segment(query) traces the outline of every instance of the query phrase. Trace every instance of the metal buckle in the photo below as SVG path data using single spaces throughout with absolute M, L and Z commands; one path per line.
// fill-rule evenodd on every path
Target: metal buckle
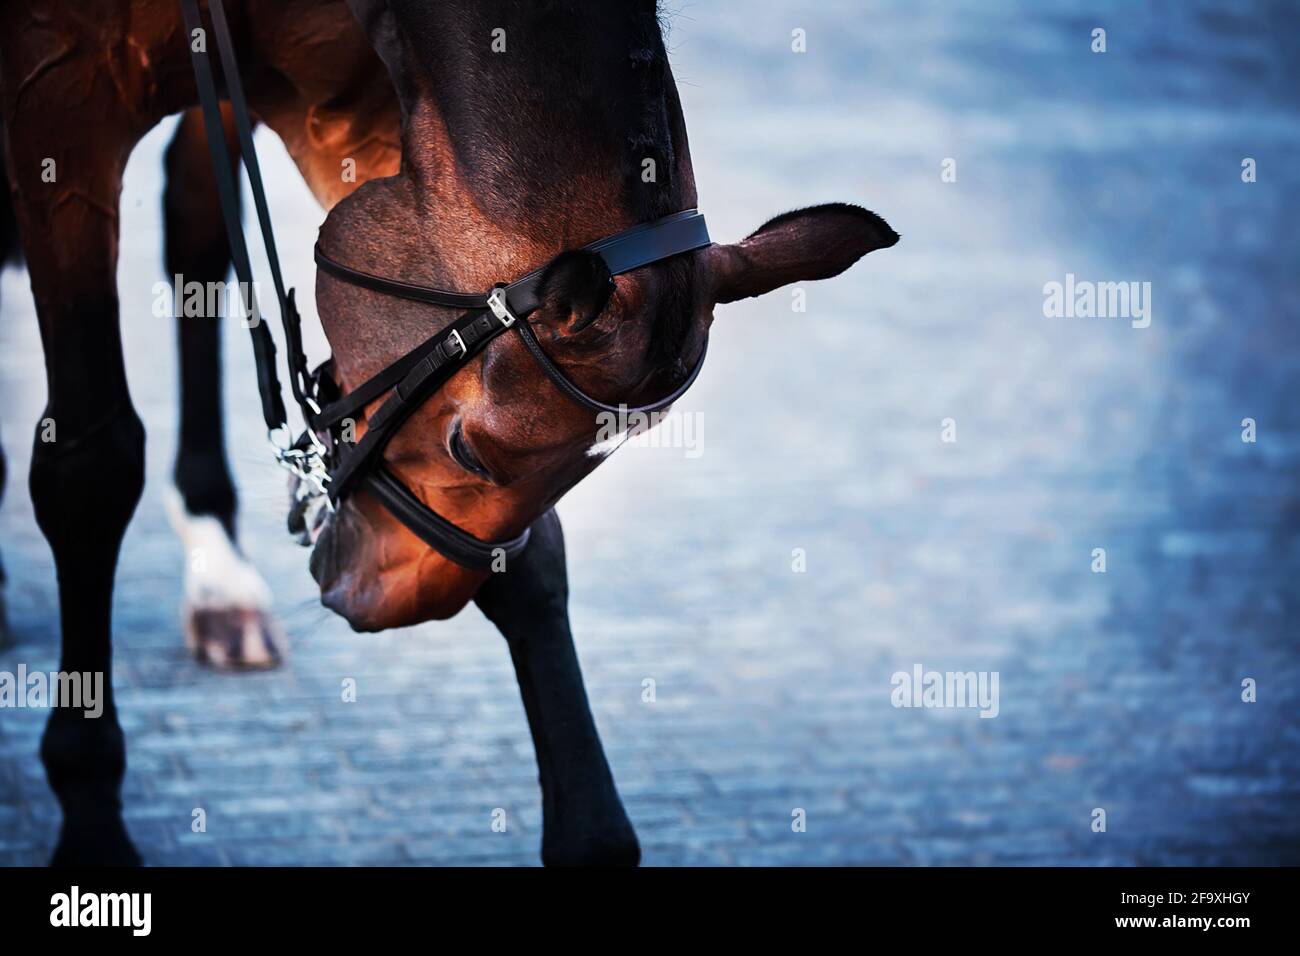
M 462 352 L 459 358 L 463 358 L 467 356 L 469 351 L 465 343 L 458 330 L 452 329 L 450 332 L 450 338 L 453 339 Z
M 323 456 L 327 450 L 310 427 L 307 431 L 312 447 L 304 449 L 295 447 L 288 443 L 282 444 L 276 439 L 277 429 L 268 432 L 268 441 L 274 451 L 276 462 L 324 497 L 327 508 L 332 512 L 334 508 L 326 486 L 330 483 L 331 478 Z
M 487 296 L 487 305 L 499 321 L 507 328 L 511 327 L 516 320 L 516 316 L 509 311 L 506 295 L 506 286 L 497 284 Z

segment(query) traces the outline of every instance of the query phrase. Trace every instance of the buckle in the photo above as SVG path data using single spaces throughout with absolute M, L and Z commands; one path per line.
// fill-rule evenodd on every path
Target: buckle
M 450 332 L 450 337 L 462 351 L 458 358 L 463 358 L 467 356 L 469 350 L 460 334 L 458 330 L 452 329 Z
M 487 306 L 499 321 L 507 328 L 511 327 L 516 320 L 516 316 L 510 312 L 506 297 L 506 286 L 498 285 L 493 287 L 487 298 Z
M 332 481 L 325 459 L 326 448 L 309 427 L 306 433 L 310 440 L 308 447 L 299 447 L 297 443 L 290 444 L 287 439 L 283 441 L 277 440 L 277 433 L 283 429 L 288 433 L 284 425 L 268 433 L 268 441 L 274 451 L 276 463 L 300 479 L 300 492 L 303 487 L 309 487 L 325 497 L 327 507 L 333 512 L 333 504 L 330 500 L 327 485 Z

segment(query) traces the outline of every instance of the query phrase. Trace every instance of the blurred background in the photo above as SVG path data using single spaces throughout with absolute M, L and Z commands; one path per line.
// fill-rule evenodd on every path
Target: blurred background
M 682 94 L 703 211 L 717 241 L 734 241 L 777 212 L 822 201 L 856 201 L 882 214 L 904 238 L 833 281 L 805 284 L 806 312 L 793 312 L 790 290 L 719 309 L 708 367 L 676 412 L 694 415 L 701 449 L 626 447 L 564 500 L 574 630 L 609 759 L 650 864 L 1260 864 L 1300 862 L 1297 613 L 1300 441 L 1297 241 L 1300 45 L 1296 5 L 1282 2 L 852 2 L 668 3 L 670 55 Z M 448 622 L 363 637 L 319 607 L 303 551 L 284 533 L 285 485 L 264 447 L 247 336 L 232 324 L 225 335 L 230 456 L 240 485 L 242 545 L 271 584 L 293 651 L 276 672 L 236 676 L 199 669 L 185 654 L 178 620 L 183 554 L 164 517 L 177 421 L 174 325 L 151 317 L 152 284 L 162 279 L 161 161 L 170 121 L 140 144 L 128 169 L 122 214 L 121 303 L 133 395 L 148 430 L 149 484 L 123 548 L 116 594 L 116 678 L 130 764 L 123 797 L 132 837 L 151 864 L 537 863 L 541 821 L 534 758 L 505 643 L 473 607 Z M 26 484 L 32 434 L 44 401 L 42 361 L 27 276 L 10 268 L 0 286 L 0 432 L 11 475 L 0 516 L 11 629 L 0 670 L 57 667 L 57 605 L 52 558 L 33 520 Z M 44 863 L 57 833 L 58 810 L 36 755 L 45 710 L 0 711 L 0 864 Z M 322 215 L 272 133 L 258 141 L 287 272 L 313 322 L 311 246 Z M 914 667 L 1000 673 L 1000 715 L 891 707 L 891 674 Z M 1082 279 L 1152 283 L 1152 321 L 1044 318 L 1042 286 L 1070 272 Z M 358 680 L 357 703 L 339 702 L 344 677 Z M 206 808 L 207 833 L 191 833 L 192 808 Z M 492 809 L 507 809 L 508 832 L 491 832 Z M 1243 679 L 1258 681 L 1258 702 L 1242 703 Z M 1106 549 L 1107 573 L 1092 573 L 1093 548 Z M 793 29 L 806 30 L 807 53 L 791 52 Z M 1106 809 L 1107 832 L 1092 832 L 1093 808 Z M 943 419 L 955 419 L 957 442 L 940 441 Z M 1106 53 L 1091 52 L 1094 28 L 1106 29 Z M 1256 160 L 1258 182 L 1241 181 L 1245 157 Z M 794 808 L 806 810 L 807 832 L 791 832 Z M 1258 441 L 1241 441 L 1245 417 L 1257 421 Z

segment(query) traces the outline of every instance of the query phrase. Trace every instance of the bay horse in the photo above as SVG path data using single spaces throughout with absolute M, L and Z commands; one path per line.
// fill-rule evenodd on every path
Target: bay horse
M 552 360 L 588 394 L 629 404 L 671 394 L 700 359 L 716 306 L 795 282 L 830 277 L 899 238 L 881 218 L 855 205 L 831 204 L 779 215 L 736 244 L 713 244 L 612 278 L 595 255 L 572 251 L 594 240 L 698 205 L 685 126 L 654 0 L 494 0 L 429 4 L 403 0 L 232 0 L 226 4 L 250 108 L 281 140 L 324 210 L 319 248 L 356 269 L 447 289 L 483 289 L 543 266 L 538 308 L 525 321 Z M 122 172 L 135 143 L 166 115 L 183 114 L 166 159 L 165 218 L 168 274 L 220 282 L 230 267 L 190 62 L 188 35 L 176 0 L 8 0 L 0 9 L 0 80 L 6 164 L 16 219 L 39 318 L 49 388 L 45 417 L 57 422 L 57 442 L 35 441 L 29 482 L 35 513 L 57 563 L 63 671 L 111 671 L 111 597 L 119 545 L 144 486 L 144 433 L 124 376 L 115 276 Z M 503 634 L 514 664 L 536 752 L 543 803 L 542 860 L 548 864 L 636 864 L 640 851 L 592 721 L 569 626 L 564 541 L 552 505 L 604 458 L 590 413 L 564 397 L 512 337 L 502 337 L 424 402 L 384 450 L 384 463 L 425 504 L 481 540 L 533 534 L 504 574 L 464 567 L 428 546 L 365 492 L 350 497 L 335 510 L 297 508 L 290 523 L 313 547 L 310 565 L 325 604 L 362 632 L 449 618 L 473 600 Z M 183 421 L 175 477 L 179 529 L 237 569 L 244 593 L 194 601 L 187 623 L 198 653 L 219 664 L 273 662 L 276 631 L 256 577 L 234 540 L 236 497 L 222 449 L 217 320 L 179 318 Z M 120 816 L 125 746 L 109 681 L 103 718 L 54 708 L 41 741 L 41 759 L 64 814 L 54 864 L 136 864 L 140 860 Z M 333 353 L 328 375 L 342 396 L 455 318 L 454 310 L 383 295 L 319 271 L 316 306 Z

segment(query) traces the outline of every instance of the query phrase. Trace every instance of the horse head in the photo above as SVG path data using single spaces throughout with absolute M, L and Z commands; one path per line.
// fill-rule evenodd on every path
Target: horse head
M 570 22 L 561 5 L 499 4 L 490 14 L 476 6 L 415 12 L 365 0 L 351 4 L 392 76 L 402 107 L 402 168 L 396 176 L 368 182 L 330 210 L 319 243 L 326 255 L 365 272 L 444 289 L 481 290 L 540 268 L 535 310 L 522 319 L 545 354 L 582 392 L 612 406 L 649 404 L 679 389 L 701 362 L 716 305 L 762 294 L 792 282 L 836 276 L 865 254 L 898 241 L 883 219 L 853 204 L 822 205 L 778 215 L 735 244 L 711 244 L 614 276 L 601 256 L 580 247 L 606 236 L 697 205 L 683 116 L 653 5 L 587 4 L 582 23 Z M 383 448 L 383 465 L 424 505 L 483 542 L 517 537 L 603 460 L 609 451 L 592 410 L 564 393 L 531 355 L 523 338 L 503 334 L 420 403 Z M 362 491 L 343 498 L 336 510 L 316 509 L 306 536 L 315 543 L 310 565 L 326 604 L 360 630 L 376 630 L 453 616 L 472 598 L 491 570 L 464 566 L 432 548 L 372 495 Z M 333 351 L 332 383 L 344 396 L 456 319 L 457 311 L 382 294 L 321 271 L 316 285 L 319 312 Z M 358 420 L 354 437 L 363 438 L 368 422 Z M 364 409 L 368 417 L 383 403 L 379 397 Z

